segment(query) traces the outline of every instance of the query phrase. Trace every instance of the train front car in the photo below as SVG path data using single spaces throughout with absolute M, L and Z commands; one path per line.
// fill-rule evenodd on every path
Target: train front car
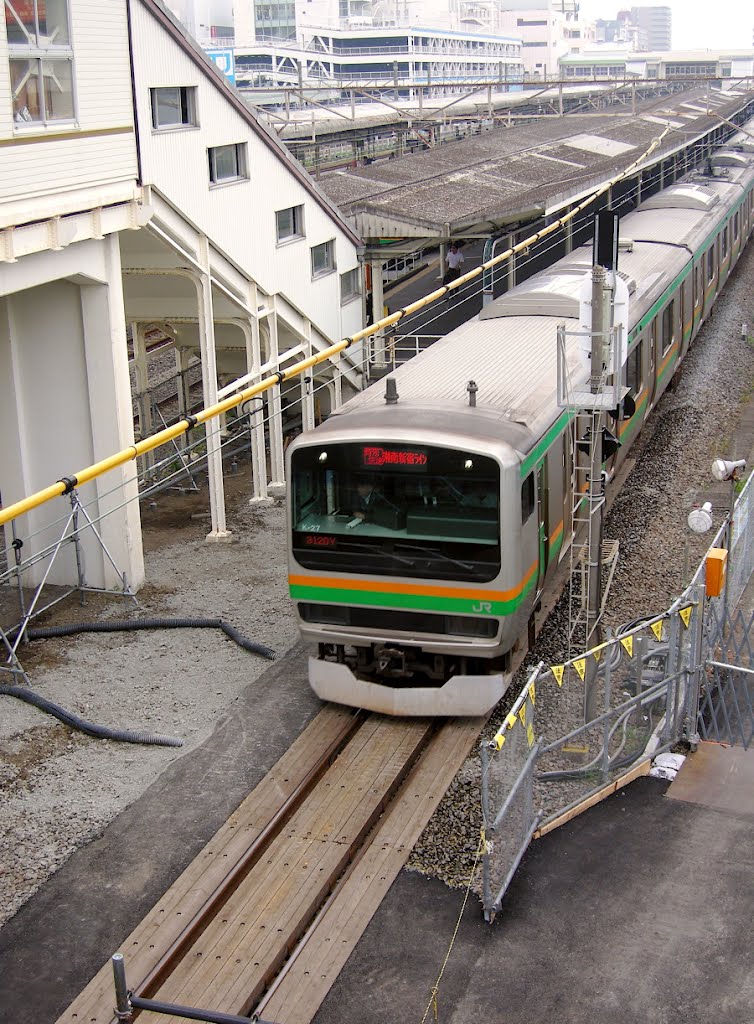
M 505 654 L 521 631 L 520 614 L 527 588 L 521 583 L 519 532 L 520 508 L 508 507 L 511 492 L 519 494 L 519 460 L 510 447 L 465 434 L 457 418 L 453 435 L 448 432 L 447 415 L 438 411 L 428 417 L 436 427 L 416 425 L 427 416 L 415 410 L 400 427 L 398 411 L 390 410 L 390 429 L 378 411 L 336 416 L 313 434 L 301 436 L 289 450 L 290 589 L 303 637 L 318 643 L 318 656 L 309 659 L 309 684 L 322 699 L 396 715 L 478 715 L 495 706 L 508 685 Z

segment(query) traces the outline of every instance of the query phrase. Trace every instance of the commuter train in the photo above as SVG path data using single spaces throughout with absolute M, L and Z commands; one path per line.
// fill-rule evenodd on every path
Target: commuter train
M 510 655 L 574 537 L 574 489 L 583 490 L 585 476 L 574 468 L 575 424 L 573 410 L 558 407 L 556 386 L 557 328 L 575 329 L 579 320 L 579 293 L 592 265 L 591 245 L 580 248 L 485 306 L 481 313 L 396 370 L 386 382 L 372 385 L 314 430 L 300 435 L 288 450 L 289 587 L 303 637 L 318 644 L 318 655 L 309 659 L 309 682 L 320 698 L 397 715 L 478 715 L 492 709 L 510 683 Z M 629 290 L 628 339 L 624 383 L 633 399 L 620 420 L 604 418 L 621 444 L 603 465 L 609 481 L 683 359 L 753 229 L 754 146 L 740 133 L 706 168 L 649 197 L 620 221 L 621 250 L 618 271 Z M 575 337 L 566 352 L 571 373 L 581 365 Z

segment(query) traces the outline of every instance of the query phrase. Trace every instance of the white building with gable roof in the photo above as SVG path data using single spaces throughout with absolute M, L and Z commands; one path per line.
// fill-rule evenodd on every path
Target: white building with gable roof
M 174 339 L 179 365 L 193 352 L 201 356 L 204 405 L 359 330 L 363 320 L 357 237 L 301 167 L 256 119 L 215 67 L 158 0 L 6 0 L 0 32 L 0 172 L 0 423 L 5 441 L 0 454 L 0 494 L 4 507 L 64 477 L 97 522 L 105 547 L 81 534 L 89 586 L 119 586 L 123 571 L 132 587 L 144 580 L 139 508 L 133 462 L 80 486 L 75 472 L 134 443 L 134 426 L 127 346 L 127 324 L 134 338 L 136 373 L 145 383 L 145 331 L 160 323 Z M 279 387 L 266 395 L 267 431 L 255 431 L 253 499 L 266 500 L 269 485 L 283 483 L 282 401 Z M 69 499 L 59 498 L 19 517 L 13 525 L 28 555 L 54 542 Z M 212 539 L 227 537 L 219 429 L 207 424 Z M 329 403 L 338 404 L 342 387 L 360 387 L 360 356 L 356 352 L 321 373 Z M 72 544 L 59 554 L 49 580 L 66 583 L 78 579 Z M 314 420 L 313 389 L 302 381 L 301 421 L 308 427 Z

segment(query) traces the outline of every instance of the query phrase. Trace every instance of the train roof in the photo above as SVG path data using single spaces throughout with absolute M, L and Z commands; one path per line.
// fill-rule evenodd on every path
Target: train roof
M 473 379 L 478 386 L 477 407 L 495 420 L 511 423 L 511 443 L 525 453 L 560 412 L 556 404 L 557 370 L 557 326 L 563 322 L 573 331 L 579 319 L 579 292 L 592 264 L 591 245 L 583 246 L 492 302 L 479 313 L 394 372 L 402 406 L 441 409 L 446 419 L 468 404 L 467 383 Z M 620 220 L 621 251 L 619 257 L 619 272 L 629 286 L 630 325 L 637 324 L 703 246 L 723 214 L 742 193 L 742 183 L 754 177 L 754 154 L 740 154 L 747 160 L 744 166 L 729 165 L 706 178 L 692 177 L 651 196 L 634 211 Z M 385 404 L 384 387 L 376 383 L 350 401 L 330 419 L 339 420 L 342 415 L 372 411 Z M 585 378 L 578 352 L 578 338 L 572 335 L 567 340 L 569 371 L 575 384 Z

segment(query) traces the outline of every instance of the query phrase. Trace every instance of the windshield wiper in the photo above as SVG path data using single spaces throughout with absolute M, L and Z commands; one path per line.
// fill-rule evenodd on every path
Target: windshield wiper
M 436 557 L 444 561 L 452 564 L 467 571 L 471 571 L 475 568 L 474 564 L 465 562 L 447 555 L 438 548 L 401 543 L 395 545 L 402 550 L 409 550 Z

